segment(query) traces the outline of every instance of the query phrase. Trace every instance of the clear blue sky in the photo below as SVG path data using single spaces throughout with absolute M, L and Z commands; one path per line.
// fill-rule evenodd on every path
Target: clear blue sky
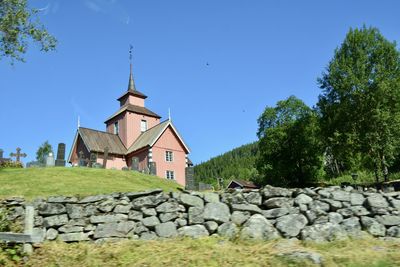
M 83 127 L 105 130 L 104 120 L 118 109 L 117 99 L 127 88 L 129 69 L 128 44 L 134 45 L 134 75 L 137 88 L 149 96 L 146 102 L 147 107 L 166 118 L 170 107 L 173 121 L 192 150 L 191 158 L 196 164 L 233 148 L 256 140 L 257 119 L 267 105 L 272 105 L 292 94 L 302 99 L 310 106 L 315 104 L 320 91 L 316 81 L 333 55 L 334 49 L 340 45 L 350 27 L 373 26 L 379 28 L 384 36 L 391 41 L 400 41 L 400 1 L 357 1 L 339 0 L 331 1 L 203 0 L 199 1 L 151 0 L 141 1 L 103 0 L 62 1 L 31 0 L 29 5 L 42 9 L 40 17 L 51 33 L 58 38 L 59 44 L 56 52 L 42 54 L 32 44 L 26 56 L 27 63 L 17 63 L 12 67 L 7 60 L 0 61 L 0 148 L 4 148 L 6 156 L 19 145 L 29 156 L 24 162 L 34 159 L 37 147 L 47 139 L 55 148 L 58 142 L 65 142 L 69 151 L 76 130 L 78 114 Z

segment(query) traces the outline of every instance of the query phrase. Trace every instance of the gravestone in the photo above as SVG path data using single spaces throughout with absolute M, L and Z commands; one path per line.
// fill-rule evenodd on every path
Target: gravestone
M 10 153 L 10 157 L 14 157 L 16 158 L 16 162 L 18 163 L 21 162 L 20 159 L 21 157 L 25 157 L 28 155 L 25 153 L 21 153 L 21 148 L 17 147 L 16 149 L 16 153 Z
M 1 148 L 0 151 L 0 160 L 4 159 L 3 158 L 3 154 L 4 152 Z
M 158 174 L 157 173 L 156 164 L 156 162 L 150 162 L 149 165 L 149 174 L 154 175 Z
M 194 168 L 192 167 L 186 167 L 185 170 L 185 176 L 186 184 L 185 188 L 188 190 L 196 190 L 197 188 L 194 176 Z
M 53 153 L 50 152 L 46 158 L 46 167 L 54 167 L 55 165 L 55 161 Z
M 86 158 L 84 158 L 84 152 L 82 151 L 81 150 L 78 154 L 78 165 L 81 167 L 86 167 L 87 165 L 88 159 Z
M 93 153 L 93 151 L 90 155 L 89 167 L 90 167 L 92 168 L 95 164 L 97 161 L 97 153 Z
M 66 163 L 65 158 L 65 147 L 66 147 L 64 143 L 59 143 L 58 145 L 57 154 L 57 158 L 55 162 L 55 166 L 61 167 L 65 167 Z
M 139 158 L 137 157 L 133 157 L 132 160 L 132 170 L 137 171 L 139 171 Z
M 108 157 L 109 153 L 109 148 L 107 147 L 105 147 L 104 150 L 103 166 L 103 168 L 106 168 L 107 164 Z
M 212 190 L 214 189 L 212 185 L 211 184 L 207 184 L 205 183 L 199 182 L 198 189 L 200 191 L 207 191 Z

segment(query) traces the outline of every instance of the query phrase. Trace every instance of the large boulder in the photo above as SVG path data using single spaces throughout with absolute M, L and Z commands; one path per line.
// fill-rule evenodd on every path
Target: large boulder
M 365 216 L 362 216 L 361 219 L 361 223 L 363 230 L 365 230 L 370 234 L 377 237 L 381 237 L 385 236 L 386 232 L 386 230 L 385 226 L 381 224 L 376 220 L 373 218 Z
M 232 210 L 235 211 L 247 211 L 253 214 L 256 213 L 261 213 L 262 211 L 257 205 L 251 204 L 232 204 Z
M 361 230 L 361 226 L 360 223 L 359 218 L 355 217 L 351 217 L 342 221 L 341 225 L 344 230 L 350 235 L 355 236 L 353 235 L 358 235 Z
M 394 226 L 390 227 L 387 231 L 387 235 L 391 237 L 393 237 L 400 238 L 400 226 Z
M 320 224 L 315 224 L 311 226 L 306 226 L 301 232 L 301 238 L 302 240 L 306 240 L 318 242 L 332 241 L 337 239 L 339 240 L 344 239 L 348 236 L 344 229 L 342 229 L 340 225 L 335 223 L 327 222 L 328 223 Z
M 63 215 L 57 215 L 46 217 L 43 220 L 43 226 L 47 228 L 53 227 L 56 226 L 60 226 L 68 223 L 68 216 L 65 214 L 61 214 Z
M 77 219 L 85 217 L 84 216 L 84 209 L 81 205 L 75 204 L 66 204 L 66 211 L 68 214 L 69 218 L 73 219 Z
M 186 194 L 181 194 L 179 199 L 182 204 L 186 206 L 192 206 L 202 208 L 204 207 L 204 203 L 202 199 L 200 197 L 192 195 Z
M 207 220 L 212 220 L 221 223 L 228 222 L 231 216 L 229 207 L 224 203 L 218 202 L 216 203 L 207 203 L 204 209 L 204 219 Z
M 346 202 L 350 202 L 350 193 L 345 191 L 339 190 L 337 190 L 332 192 L 332 199 L 338 201 Z
M 373 194 L 369 196 L 368 196 L 366 201 L 367 205 L 371 208 L 387 208 L 389 205 L 385 198 L 380 194 L 376 193 L 377 194 Z
M 236 224 L 235 224 L 231 222 L 227 222 L 222 224 L 218 227 L 218 234 L 223 237 L 225 237 L 231 239 L 235 238 L 239 232 L 239 229 Z
M 160 205 L 156 207 L 156 211 L 160 213 L 164 213 L 177 212 L 181 210 L 181 209 L 178 202 L 173 201 L 168 201 L 170 202 L 165 202 Z
M 262 191 L 262 195 L 263 194 L 265 198 L 280 197 L 291 197 L 293 193 L 293 191 L 289 189 L 285 188 L 274 187 L 270 186 L 267 185 Z
M 254 192 L 245 193 L 244 196 L 246 200 L 249 204 L 260 205 L 262 204 L 262 198 L 261 194 L 257 191 L 252 191 Z
M 177 232 L 175 223 L 171 222 L 165 222 L 167 223 L 162 223 L 158 225 L 156 225 L 155 230 L 156 233 L 159 237 L 168 238 L 177 236 L 178 232 Z
M 168 197 L 162 193 L 160 193 L 156 195 L 152 195 L 141 197 L 136 198 L 131 201 L 133 209 L 140 210 L 144 207 L 148 208 L 152 208 L 155 207 L 164 202 L 168 199 Z
M 304 215 L 300 214 L 290 214 L 278 218 L 275 226 L 282 234 L 285 237 L 296 237 L 305 226 L 307 225 L 308 221 L 306 217 Z
M 190 207 L 188 211 L 188 219 L 189 225 L 197 224 L 201 224 L 204 223 L 204 210 L 203 208 L 195 207 Z
M 90 221 L 92 224 L 105 223 L 117 222 L 124 221 L 128 220 L 128 215 L 122 214 L 108 214 L 104 215 L 90 216 Z
M 248 212 L 234 211 L 231 216 L 231 221 L 234 223 L 239 226 L 246 222 L 249 217 L 250 219 L 250 212 Z
M 262 209 L 262 214 L 265 218 L 270 219 L 272 219 L 280 217 L 289 213 L 290 211 L 290 209 L 288 208 L 273 208 L 275 209 L 263 210 Z
M 363 205 L 365 201 L 365 197 L 362 194 L 358 193 L 351 193 L 350 196 L 350 202 L 352 206 L 356 206 Z
M 218 193 L 206 192 L 205 192 L 203 196 L 205 202 L 208 203 L 213 203 L 220 202 L 219 194 Z
M 192 225 L 190 226 L 185 226 L 178 229 L 178 235 L 181 236 L 196 238 L 207 236 L 210 235 L 204 225 Z
M 263 205 L 269 209 L 276 208 L 289 208 L 293 206 L 294 202 L 294 200 L 290 198 L 284 197 L 272 197 L 274 198 L 270 198 L 265 201 L 264 201 Z
M 66 213 L 66 209 L 64 205 L 59 203 L 40 203 L 38 207 L 38 211 L 40 215 L 54 215 Z
M 94 233 L 94 238 L 96 239 L 100 238 L 117 237 L 128 237 L 128 235 L 134 228 L 136 224 L 132 221 L 128 221 L 124 222 L 116 222 L 101 224 L 98 225 Z
M 240 234 L 240 238 L 243 239 L 247 239 L 268 240 L 275 239 L 280 237 L 279 233 L 274 227 L 271 222 L 269 222 L 266 218 L 259 214 L 254 214 L 256 215 L 251 216 L 243 226 L 243 227 Z
M 304 204 L 308 204 L 312 202 L 314 200 L 311 197 L 303 193 L 299 194 L 294 200 L 294 203 L 299 206 L 299 205 Z
M 383 216 L 378 216 L 377 219 L 380 223 L 386 226 L 395 226 L 400 225 L 400 216 L 392 215 L 381 215 Z
M 149 216 L 151 217 L 147 217 L 142 220 L 143 225 L 146 227 L 152 228 L 159 224 L 160 224 L 160 220 L 155 216 Z
M 71 242 L 84 241 L 88 241 L 89 239 L 89 233 L 77 232 L 79 233 L 71 233 L 59 234 L 58 236 L 58 240 L 65 242 Z

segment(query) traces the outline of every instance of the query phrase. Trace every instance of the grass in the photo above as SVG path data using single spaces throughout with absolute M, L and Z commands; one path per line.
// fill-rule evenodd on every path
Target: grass
M 235 242 L 209 237 L 202 239 L 179 239 L 152 241 L 135 241 L 131 240 L 99 245 L 91 243 L 78 243 L 68 244 L 56 242 L 48 242 L 34 252 L 25 264 L 27 266 L 57 266 L 61 267 L 88 266 L 184 266 L 303 266 L 314 266 L 310 261 L 293 261 L 278 254 L 294 249 L 318 252 L 323 258 L 323 266 L 349 266 L 353 267 L 362 266 L 400 266 L 400 242 L 379 240 L 371 238 L 341 241 L 319 244 L 307 242 L 295 242 L 288 246 L 279 245 L 288 241 L 250 242 L 239 241 Z M 4 260 L 4 265 L 14 266 L 12 261 Z
M 83 196 L 116 192 L 121 192 L 140 191 L 157 188 L 160 188 L 166 191 L 175 191 L 179 186 L 176 182 L 152 176 L 130 171 L 111 170 L 84 168 L 67 168 L 56 167 L 52 168 L 35 168 L 13 169 L 0 169 L 0 198 L 15 196 L 21 196 L 29 199 L 33 199 L 37 197 L 44 197 L 58 195 L 64 195 L 69 196 L 76 195 Z

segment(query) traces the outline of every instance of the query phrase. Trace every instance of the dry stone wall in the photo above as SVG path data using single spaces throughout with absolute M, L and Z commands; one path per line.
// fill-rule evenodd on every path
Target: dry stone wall
M 25 205 L 33 205 L 35 210 L 34 225 L 34 234 L 40 236 L 40 240 L 59 240 L 67 242 L 82 241 L 92 241 L 99 242 L 129 238 L 144 240 L 185 236 L 194 238 L 212 235 L 217 235 L 230 238 L 271 240 L 277 238 L 297 238 L 303 240 L 328 241 L 354 236 L 370 235 L 377 237 L 400 238 L 400 192 L 383 193 L 372 190 L 360 192 L 350 187 L 344 188 L 337 187 L 294 189 L 278 188 L 268 186 L 259 190 L 234 190 L 221 193 L 181 192 L 166 193 L 161 190 L 90 196 L 82 198 L 58 196 L 35 200 L 29 203 L 20 198 L 11 198 L 0 201 L 0 207 L 9 209 L 9 220 L 23 220 Z

